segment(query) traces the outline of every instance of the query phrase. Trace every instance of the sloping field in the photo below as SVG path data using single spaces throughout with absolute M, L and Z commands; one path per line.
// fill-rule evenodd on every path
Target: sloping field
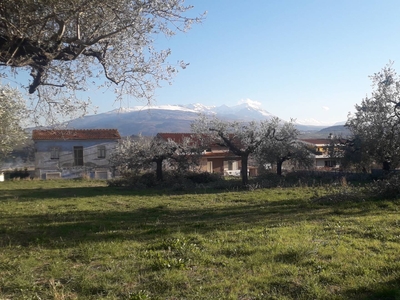
M 400 201 L 380 201 L 342 202 L 318 204 L 310 200 L 316 193 L 324 193 L 323 188 L 279 188 L 237 192 L 237 191 L 182 193 L 151 191 L 140 192 L 106 187 L 104 183 L 93 181 L 16 181 L 0 183 L 0 299 L 400 299 Z

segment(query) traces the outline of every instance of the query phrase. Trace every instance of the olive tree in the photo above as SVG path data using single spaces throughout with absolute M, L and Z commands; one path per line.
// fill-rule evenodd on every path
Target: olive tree
M 25 105 L 25 101 L 17 90 L 8 86 L 2 85 L 0 82 L 0 161 L 3 161 L 6 156 L 17 146 L 21 145 L 26 139 L 26 134 L 23 128 L 24 126 L 23 121 L 28 113 Z
M 352 139 L 357 141 L 356 156 L 361 157 L 367 157 L 378 163 L 382 163 L 382 168 L 387 171 L 398 166 L 400 162 L 400 79 L 390 63 L 383 68 L 380 72 L 374 74 L 371 78 L 373 85 L 373 90 L 370 96 L 363 99 L 361 103 L 355 106 L 356 111 L 353 115 L 349 115 L 346 125 L 350 130 L 353 136 Z
M 194 22 L 201 22 L 203 16 L 190 16 L 189 12 L 192 6 L 185 4 L 185 0 L 16 0 L 1 0 L 0 5 L 0 70 L 17 72 L 21 70 L 30 72 L 31 80 L 27 89 L 35 102 L 37 110 L 44 109 L 47 113 L 52 112 L 62 114 L 79 111 L 85 112 L 88 106 L 88 101 L 81 101 L 77 94 L 88 89 L 91 83 L 115 91 L 117 102 L 125 95 L 151 100 L 154 88 L 158 86 L 160 81 L 169 81 L 180 67 L 186 68 L 185 62 L 179 62 L 173 66 L 166 62 L 171 50 L 156 50 L 154 40 L 157 35 L 173 36 L 177 31 L 187 31 Z
M 113 165 L 121 171 L 128 171 L 137 174 L 143 171 L 154 169 L 154 164 L 156 168 L 156 180 L 163 181 L 163 166 L 166 162 L 176 167 L 181 173 L 197 163 L 198 156 L 196 152 L 197 148 L 189 138 L 185 138 L 180 144 L 170 139 L 166 140 L 158 137 L 149 137 L 139 136 L 137 137 L 129 137 L 121 140 L 118 144 L 110 160 Z
M 226 121 L 216 118 L 209 118 L 205 116 L 201 116 L 192 123 L 192 131 L 204 140 L 202 144 L 210 144 L 215 143 L 226 148 L 234 154 L 241 158 L 241 176 L 243 185 L 247 185 L 248 181 L 248 164 L 249 156 L 254 153 L 263 142 L 274 137 L 276 129 L 279 123 L 278 118 L 259 122 L 254 121 L 247 123 L 243 123 L 235 121 Z
M 265 139 L 256 152 L 256 159 L 260 165 L 264 165 L 268 163 L 276 164 L 277 175 L 282 176 L 282 166 L 284 162 L 290 160 L 300 166 L 307 167 L 311 166 L 314 163 L 310 151 L 306 145 L 298 140 L 299 131 L 295 127 L 292 121 L 283 124 L 276 129 L 275 136 L 269 139 Z
M 373 159 L 369 154 L 365 142 L 359 135 L 354 135 L 350 137 L 337 136 L 332 138 L 328 149 L 330 157 L 340 159 L 340 165 L 343 170 L 354 170 L 365 173 L 370 169 L 373 163 Z

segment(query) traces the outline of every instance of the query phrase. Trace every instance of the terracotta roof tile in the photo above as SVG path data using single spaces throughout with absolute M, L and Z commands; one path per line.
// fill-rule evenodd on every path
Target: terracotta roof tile
M 59 130 L 53 129 L 55 130 L 32 130 L 32 139 L 35 140 L 91 140 L 108 139 L 112 139 L 116 140 L 121 138 L 121 137 L 117 129 L 85 129 L 81 130 L 77 129 L 69 129 Z

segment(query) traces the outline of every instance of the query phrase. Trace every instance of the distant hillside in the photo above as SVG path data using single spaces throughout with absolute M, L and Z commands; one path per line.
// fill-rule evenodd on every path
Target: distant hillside
M 343 125 L 337 125 L 333 126 L 327 127 L 318 131 L 318 134 L 322 134 L 329 135 L 331 132 L 333 135 L 337 135 L 345 137 L 346 136 L 350 135 L 351 133 L 349 129 Z
M 276 117 L 264 110 L 245 103 L 240 105 L 229 107 L 224 105 L 217 107 L 209 107 L 199 104 L 193 104 L 185 106 L 181 105 L 150 106 L 140 107 L 135 107 L 128 109 L 115 110 L 110 112 L 87 116 L 68 122 L 68 127 L 77 129 L 116 128 L 119 130 L 120 134 L 124 136 L 141 134 L 144 135 L 154 135 L 160 132 L 191 132 L 190 126 L 193 121 L 198 118 L 200 114 L 205 114 L 211 116 L 216 116 L 222 119 L 247 122 L 253 120 L 260 121 Z
M 122 136 L 126 136 L 142 134 L 148 136 L 153 136 L 160 132 L 191 132 L 190 124 L 202 114 L 213 116 L 226 120 L 243 122 L 268 120 L 276 116 L 250 103 L 244 103 L 236 106 L 229 107 L 225 105 L 219 106 L 205 106 L 200 104 L 180 105 L 148 106 L 116 110 L 95 115 L 91 115 L 69 121 L 67 126 L 70 128 L 83 129 L 117 128 Z M 303 133 L 312 134 L 324 129 L 324 126 L 317 126 L 296 124 L 296 127 Z

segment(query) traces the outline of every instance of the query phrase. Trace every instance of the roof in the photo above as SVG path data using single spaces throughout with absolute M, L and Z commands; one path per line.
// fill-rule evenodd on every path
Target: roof
M 331 139 L 301 139 L 299 140 L 310 144 L 319 145 L 329 145 L 331 143 Z
M 51 130 L 32 130 L 32 139 L 35 140 L 111 140 L 116 140 L 121 138 L 121 137 L 117 129 L 70 129 L 58 130 L 55 129 Z
M 219 158 L 219 157 L 235 159 L 240 159 L 240 157 L 236 155 L 231 152 L 206 152 L 202 154 L 204 155 L 202 156 L 213 158 Z

